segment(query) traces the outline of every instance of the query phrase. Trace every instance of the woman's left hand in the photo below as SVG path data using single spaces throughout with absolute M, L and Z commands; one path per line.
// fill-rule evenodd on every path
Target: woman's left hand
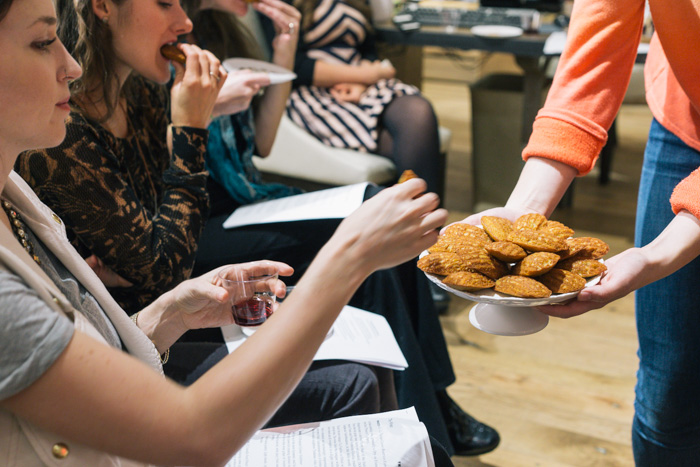
M 281 276 L 290 276 L 293 272 L 293 268 L 285 263 L 271 261 L 258 261 L 242 264 L 225 266 L 212 271 L 202 276 L 183 282 L 173 290 L 173 306 L 178 312 L 183 324 L 186 329 L 210 328 L 233 324 L 233 318 L 229 293 L 222 285 L 218 272 L 224 269 L 231 268 L 242 271 L 255 270 L 256 274 L 277 272 Z M 280 280 L 277 285 L 276 292 L 277 296 L 283 297 L 286 289 L 284 283 Z
M 258 2 L 253 3 L 253 8 L 268 17 L 272 21 L 276 34 L 272 42 L 273 54 L 272 62 L 289 69 L 293 68 L 297 44 L 300 31 L 301 13 L 292 6 L 280 0 L 261 0 Z
M 621 298 L 656 279 L 655 277 L 646 277 L 651 269 L 648 260 L 640 248 L 631 248 L 605 261 L 607 269 L 603 274 L 598 284 L 581 291 L 575 300 L 562 305 L 551 305 L 538 307 L 539 311 L 551 316 L 563 318 L 574 317 L 595 309 L 601 308 L 613 301 Z
M 231 115 L 246 110 L 249 106 L 254 96 L 264 87 L 270 85 L 270 78 L 268 73 L 264 72 L 254 72 L 250 70 L 243 69 L 230 72 L 217 98 L 212 115 L 215 117 L 222 115 Z

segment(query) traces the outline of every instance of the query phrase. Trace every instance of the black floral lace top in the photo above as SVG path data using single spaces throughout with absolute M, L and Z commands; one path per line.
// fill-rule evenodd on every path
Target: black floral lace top
M 136 312 L 191 275 L 198 241 L 208 214 L 208 200 L 204 162 L 208 134 L 206 130 L 186 127 L 173 127 L 172 155 L 165 144 L 169 112 L 165 88 L 138 79 L 138 102 L 129 104 L 128 115 L 130 128 L 128 137 L 119 139 L 98 123 L 74 111 L 67 122 L 67 134 L 63 144 L 53 149 L 26 152 L 19 157 L 15 169 L 34 189 L 40 198 L 64 220 L 72 243 L 84 257 L 94 254 L 119 275 L 135 285 L 127 288 L 111 288 L 110 292 L 128 313 Z

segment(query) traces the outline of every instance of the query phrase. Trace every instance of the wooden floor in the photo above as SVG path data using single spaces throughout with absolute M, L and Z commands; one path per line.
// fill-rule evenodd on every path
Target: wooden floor
M 501 433 L 502 443 L 494 452 L 478 457 L 454 457 L 456 466 L 576 466 L 632 466 L 630 429 L 633 412 L 634 387 L 637 364 L 633 304 L 633 297 L 629 296 L 604 308 L 570 320 L 550 320 L 548 327 L 536 334 L 523 337 L 504 337 L 487 334 L 469 325 L 468 314 L 472 302 L 454 297 L 442 322 L 458 381 L 448 389 L 453 398 L 472 415 L 496 428 Z M 599 185 L 594 173 L 577 181 L 572 207 L 558 210 L 553 217 L 573 227 L 579 235 L 588 234 L 602 238 L 611 245 L 611 255 L 632 246 L 636 195 L 644 143 L 651 117 L 646 105 L 624 106 L 618 119 L 619 145 L 614 157 L 612 182 L 605 186 Z M 452 220 L 459 220 L 471 211 L 470 112 L 468 87 L 462 82 L 441 79 L 424 81 L 423 91 L 434 104 L 441 124 L 453 130 L 453 137 L 448 163 L 446 206 L 450 211 Z

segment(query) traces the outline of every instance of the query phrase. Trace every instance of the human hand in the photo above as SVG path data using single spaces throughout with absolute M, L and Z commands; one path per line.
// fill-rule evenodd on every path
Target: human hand
M 332 87 L 329 91 L 332 96 L 336 99 L 343 102 L 358 103 L 362 95 L 367 88 L 366 85 L 358 83 L 339 83 Z
M 352 214 L 343 220 L 328 244 L 332 248 L 340 244 L 343 251 L 351 255 L 367 274 L 379 269 L 391 267 L 413 258 L 437 241 L 437 228 L 447 220 L 447 211 L 439 208 L 439 197 L 433 193 L 424 193 L 427 185 L 423 179 L 415 178 L 383 190 L 365 202 Z
M 85 259 L 86 262 L 100 279 L 106 287 L 131 287 L 133 284 L 119 275 L 115 273 L 112 269 L 105 265 L 101 259 L 94 255 L 92 255 Z
M 289 69 L 293 68 L 298 39 L 300 33 L 301 13 L 291 5 L 280 0 L 261 0 L 258 2 L 253 3 L 253 8 L 270 19 L 275 29 L 275 36 L 272 42 L 273 55 L 272 62 L 278 65 Z
M 360 62 L 359 68 L 362 68 L 367 77 L 365 84 L 374 84 L 382 79 L 392 79 L 395 75 L 396 71 L 392 64 L 388 61 L 378 60 L 372 61 L 364 60 Z
M 171 92 L 171 121 L 174 126 L 189 126 L 199 128 L 206 128 L 212 115 L 215 103 L 220 90 L 226 81 L 227 73 L 218 60 L 213 54 L 194 45 L 182 43 L 178 45 L 187 57 L 185 67 L 174 61 L 175 75 Z
M 602 275 L 600 281 L 597 285 L 583 289 L 574 300 L 565 304 L 561 304 L 538 307 L 539 311 L 551 316 L 563 318 L 568 318 L 580 315 L 594 309 L 602 308 L 609 303 L 625 296 L 635 290 L 654 281 L 657 277 L 652 277 L 652 269 L 647 258 L 639 248 L 631 248 L 605 261 L 607 269 Z
M 256 261 L 246 263 L 221 267 L 197 278 L 182 282 L 172 291 L 173 297 L 173 306 L 177 311 L 185 329 L 193 329 L 217 327 L 234 323 L 231 308 L 231 298 L 229 292 L 223 286 L 219 271 L 226 270 L 228 277 L 244 277 L 276 273 L 283 277 L 293 274 L 293 268 L 283 263 L 272 261 Z M 286 294 L 286 285 L 279 279 L 274 290 L 276 295 L 281 298 Z
M 268 73 L 254 72 L 250 70 L 241 69 L 230 72 L 225 82 L 218 95 L 212 114 L 214 117 L 222 115 L 231 115 L 246 110 L 249 106 L 254 96 L 259 92 L 261 88 L 270 84 L 270 79 Z

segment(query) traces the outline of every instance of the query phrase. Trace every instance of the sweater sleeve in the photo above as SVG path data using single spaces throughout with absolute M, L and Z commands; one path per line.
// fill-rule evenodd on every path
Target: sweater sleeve
M 208 134 L 206 130 L 190 128 L 173 128 L 173 149 L 170 155 L 165 146 L 165 127 L 162 133 L 153 129 L 151 141 L 139 141 L 138 149 L 148 148 L 141 153 L 120 154 L 114 149 L 116 141 L 99 126 L 73 114 L 67 126 L 67 137 L 58 148 L 24 153 L 18 161 L 16 169 L 34 189 L 42 200 L 64 219 L 74 244 L 83 255 L 95 254 L 118 274 L 134 284 L 131 288 L 112 290 L 118 298 L 128 296 L 144 305 L 190 276 L 194 263 L 198 241 L 208 214 L 208 200 L 204 159 Z M 142 173 L 134 172 L 133 160 L 142 160 L 146 167 Z M 143 125 L 152 125 L 154 114 L 144 115 Z M 136 310 L 137 304 L 124 303 L 126 309 Z
M 567 43 L 545 104 L 537 115 L 530 140 L 523 152 L 523 159 L 535 156 L 562 162 L 576 168 L 581 175 L 588 173 L 593 167 L 601 150 L 607 139 L 607 132 L 619 109 L 629 82 L 642 30 L 644 13 L 644 0 L 576 0 L 567 37 Z

